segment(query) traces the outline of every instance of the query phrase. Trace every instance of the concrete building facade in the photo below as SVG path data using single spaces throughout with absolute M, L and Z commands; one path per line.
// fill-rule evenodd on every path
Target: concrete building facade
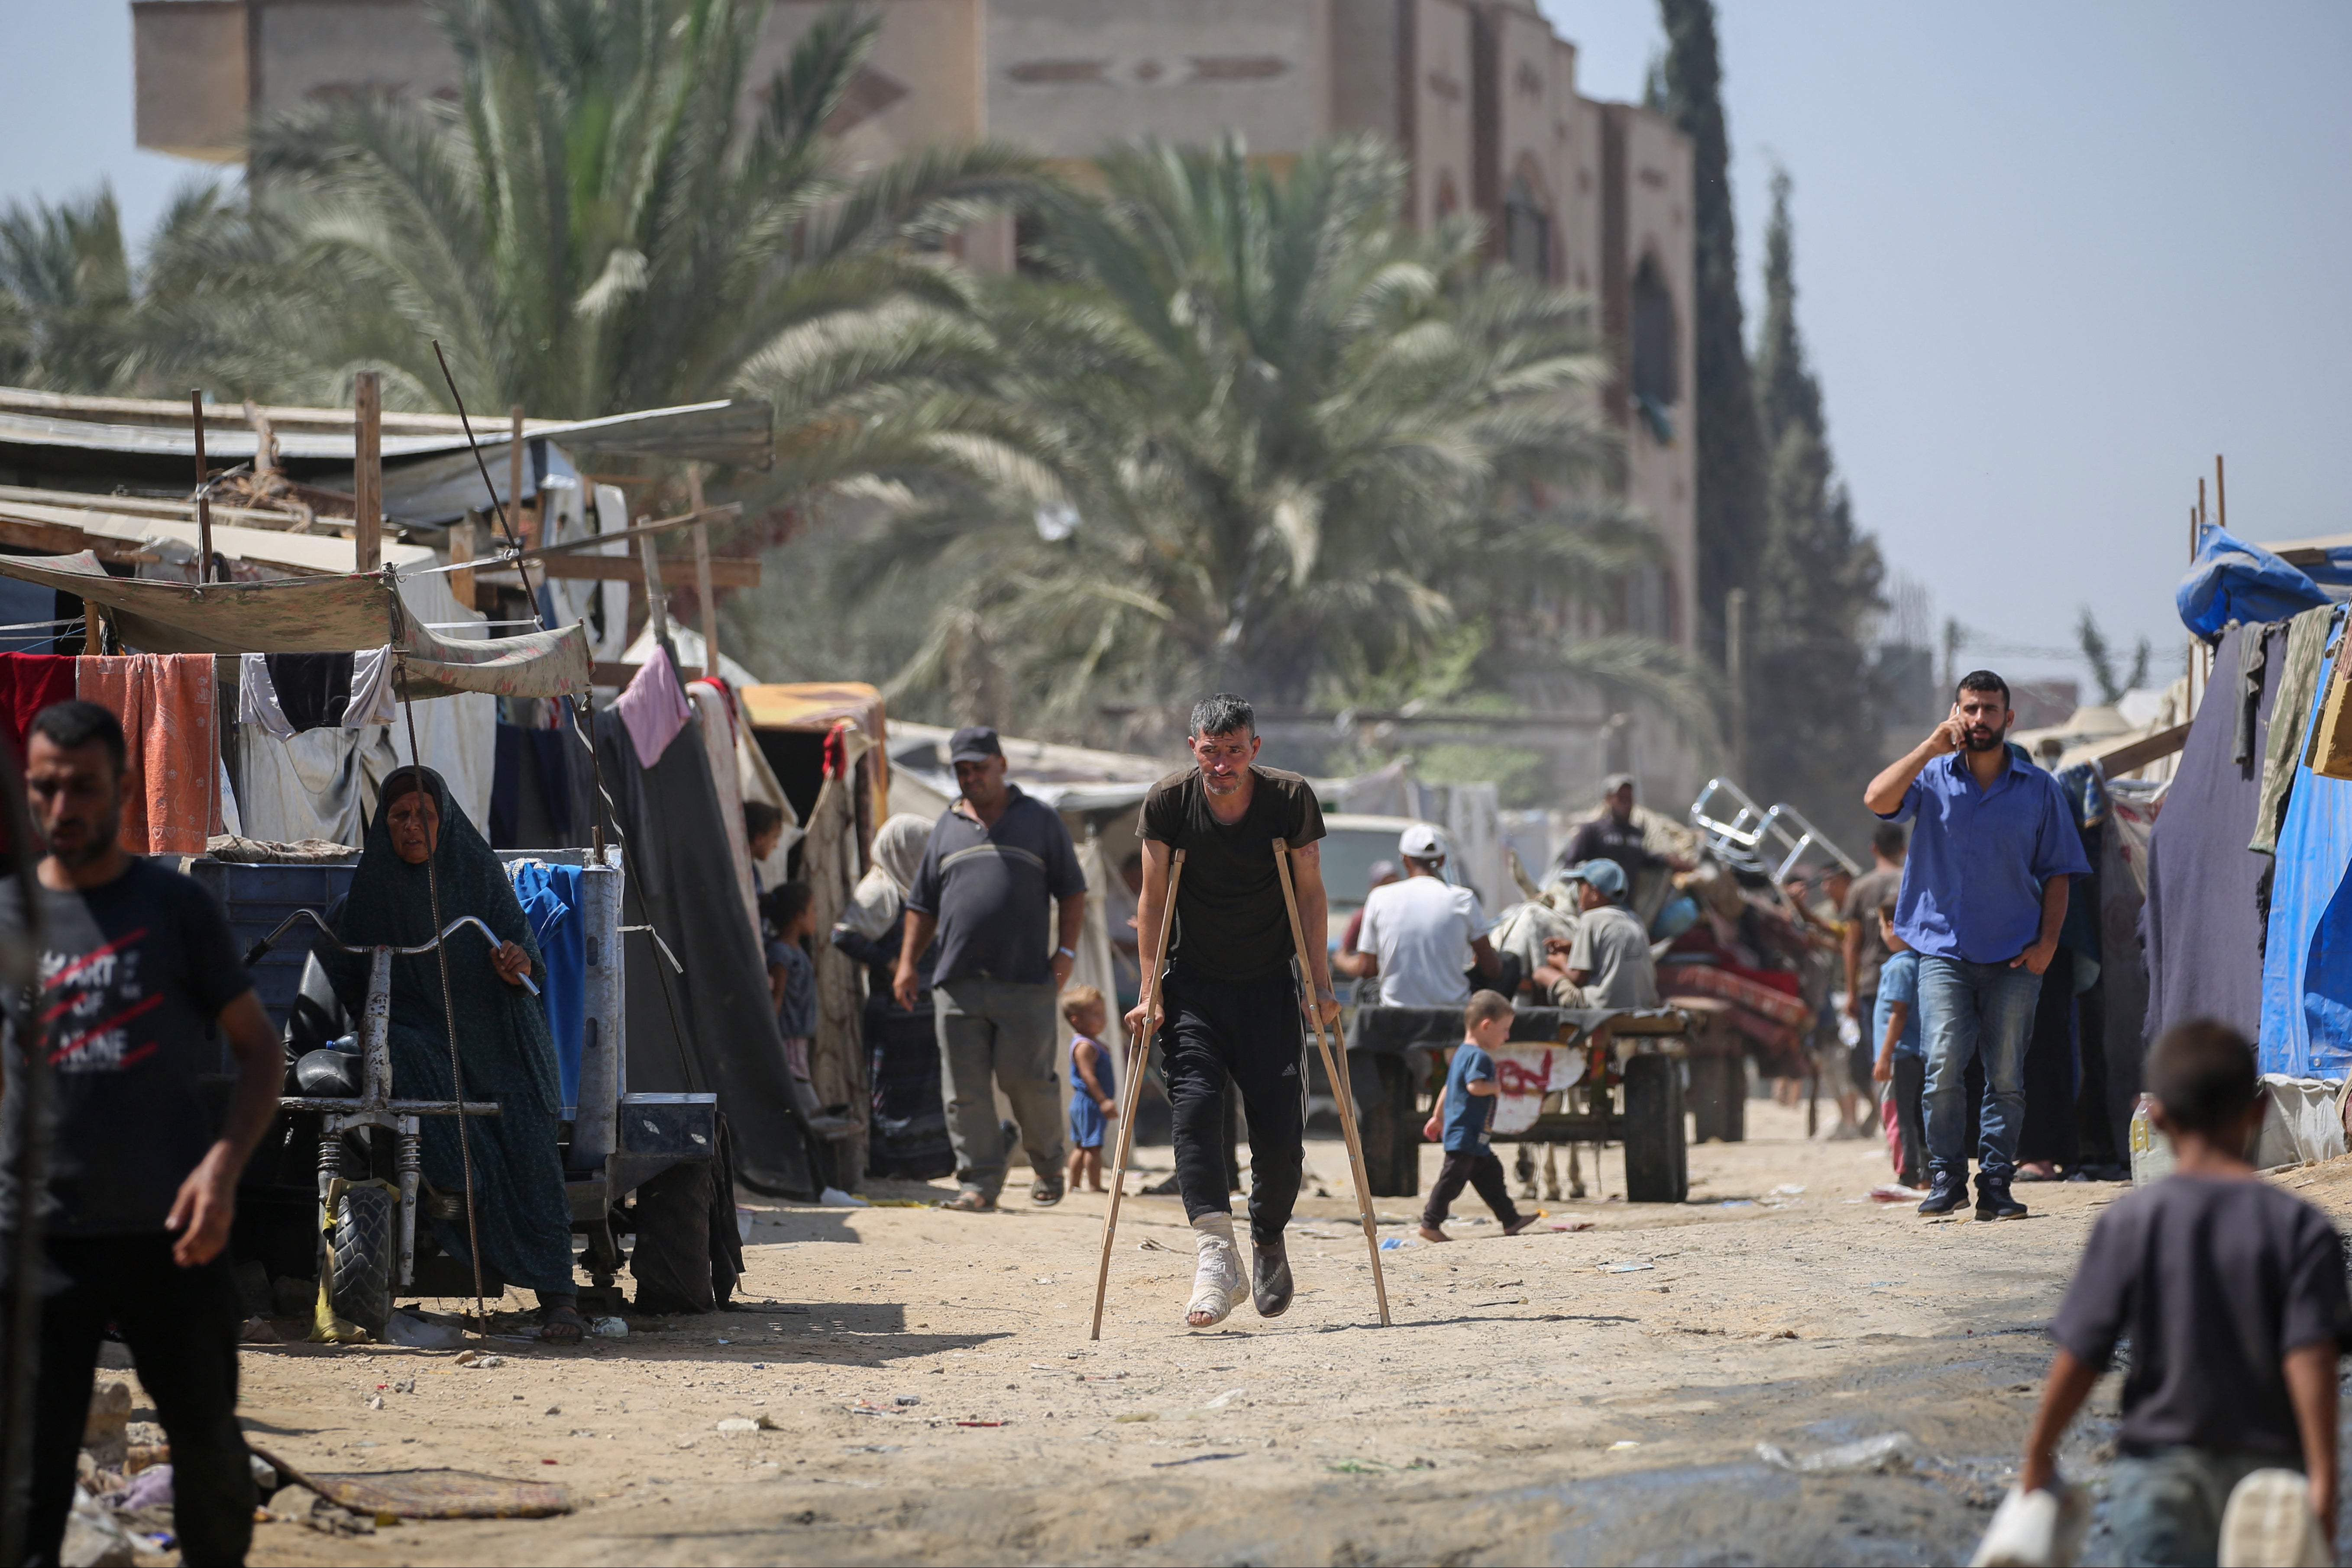
M 1636 105 L 1596 101 L 1578 92 L 1576 46 L 1557 37 L 1530 0 L 866 0 L 886 25 L 833 127 L 852 160 L 882 160 L 932 140 L 993 136 L 1072 161 L 1140 135 L 1194 142 L 1237 131 L 1256 155 L 1278 161 L 1332 133 L 1375 131 L 1404 151 L 1412 168 L 1408 216 L 1419 225 L 1470 210 L 1485 217 L 1492 253 L 1527 273 L 1591 294 L 1621 373 L 1605 403 L 1624 437 L 1624 494 L 1660 534 L 1664 561 L 1629 584 L 1621 604 L 1598 618 L 1577 613 L 1564 629 L 1631 629 L 1690 647 L 1696 625 L 1691 151 L 1665 119 Z M 424 0 L 133 0 L 139 144 L 194 158 L 236 162 L 248 116 L 345 93 L 454 97 L 457 63 Z M 1564 785 L 1622 765 L 1643 773 L 1662 793 L 1685 790 L 1696 761 L 1664 724 L 1587 713 L 1563 731 L 1557 755 Z M 763 87 L 826 0 L 776 0 L 748 80 Z M 966 258 L 982 268 L 1013 265 L 1009 226 L 969 236 Z M 1590 707 L 1594 699 L 1529 691 L 1547 709 Z

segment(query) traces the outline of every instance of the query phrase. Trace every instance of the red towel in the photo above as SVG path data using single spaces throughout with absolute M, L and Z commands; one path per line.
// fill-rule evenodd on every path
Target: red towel
M 20 766 L 31 721 L 43 707 L 76 697 L 76 658 L 70 656 L 0 653 L 0 723 L 5 723 L 7 737 L 16 748 L 15 757 Z
M 121 843 L 132 854 L 204 853 L 208 835 L 220 830 L 220 767 L 214 658 L 205 654 L 93 657 L 76 659 L 79 696 L 111 709 L 122 721 L 134 784 L 124 803 Z

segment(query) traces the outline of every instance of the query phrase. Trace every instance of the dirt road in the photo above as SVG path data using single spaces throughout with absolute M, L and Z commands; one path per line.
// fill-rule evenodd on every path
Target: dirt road
M 1695 1149 L 1693 1200 L 1675 1209 L 1602 1199 L 1548 1204 L 1549 1222 L 1507 1240 L 1470 1197 L 1451 1245 L 1411 1244 L 1383 1254 L 1396 1326 L 1381 1330 L 1337 1142 L 1310 1144 L 1311 1199 L 1294 1230 L 1297 1303 L 1271 1323 L 1244 1309 L 1219 1332 L 1181 1326 L 1192 1257 L 1177 1199 L 1127 1201 L 1102 1341 L 1086 1338 L 1103 1198 L 973 1217 L 914 1207 L 761 1209 L 749 1252 L 748 1301 L 728 1314 L 638 1324 L 627 1338 L 566 1353 L 509 1343 L 498 1368 L 458 1367 L 450 1352 L 289 1346 L 244 1355 L 246 1414 L 256 1438 L 298 1466 L 332 1471 L 448 1466 L 565 1485 L 580 1507 L 556 1520 L 408 1524 L 350 1540 L 277 1522 L 257 1531 L 257 1563 L 479 1563 L 1509 1562 L 1916 1563 L 1963 1561 L 2006 1479 L 2046 1353 L 2039 1333 L 2095 1213 L 2123 1188 L 2049 1184 L 2022 1189 L 2036 1214 L 2022 1224 L 1933 1223 L 1862 1197 L 1888 1173 L 1877 1145 L 1802 1141 L 1798 1115 L 1756 1101 L 1748 1143 Z M 1759 1460 L 1759 1442 L 1803 1456 L 1898 1432 L 1909 1458 L 1884 1471 L 1796 1472 Z M 2094 1470 L 2114 1411 L 2111 1377 L 2074 1447 L 2076 1466 Z M 2352 1172 L 2325 1168 L 2292 1179 L 2352 1208 Z M 1381 1215 L 1409 1222 L 1418 1201 L 1381 1200 Z M 721 1434 L 726 1418 L 763 1420 L 774 1429 Z M 1613 1152 L 1603 1190 L 1622 1192 Z

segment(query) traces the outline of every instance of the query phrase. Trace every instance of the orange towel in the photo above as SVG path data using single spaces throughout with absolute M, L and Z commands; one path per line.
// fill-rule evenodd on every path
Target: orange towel
M 132 786 L 124 802 L 121 843 L 132 854 L 204 853 L 208 835 L 221 831 L 219 784 L 221 774 L 214 658 L 205 654 L 85 657 L 77 661 L 77 695 L 114 710 L 124 727 Z

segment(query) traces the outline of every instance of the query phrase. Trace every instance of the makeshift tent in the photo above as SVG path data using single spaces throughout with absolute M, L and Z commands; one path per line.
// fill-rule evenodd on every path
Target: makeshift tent
M 2352 584 L 2352 548 L 2312 552 L 2302 565 L 2294 564 L 2262 545 L 2247 542 L 2217 527 L 2206 530 L 2191 568 L 2176 591 L 2176 605 L 2183 622 L 2193 634 L 2210 642 L 2233 622 L 2249 625 L 2285 619 L 2305 610 L 2343 600 L 2345 585 Z
M 2352 862 L 2352 782 L 2326 777 L 2296 764 L 2279 830 L 2263 953 L 2261 1070 L 2298 1079 L 2342 1079 L 2352 1062 L 2352 899 L 2345 890 L 2347 864 Z M 2297 717 L 2296 735 L 2304 735 L 2321 703 L 2315 692 Z M 2324 692 L 2330 670 L 2323 668 L 2317 687 Z M 2273 713 L 2273 727 L 2288 722 L 2284 713 Z M 2300 758 L 2305 749 L 2298 743 L 2288 754 Z

